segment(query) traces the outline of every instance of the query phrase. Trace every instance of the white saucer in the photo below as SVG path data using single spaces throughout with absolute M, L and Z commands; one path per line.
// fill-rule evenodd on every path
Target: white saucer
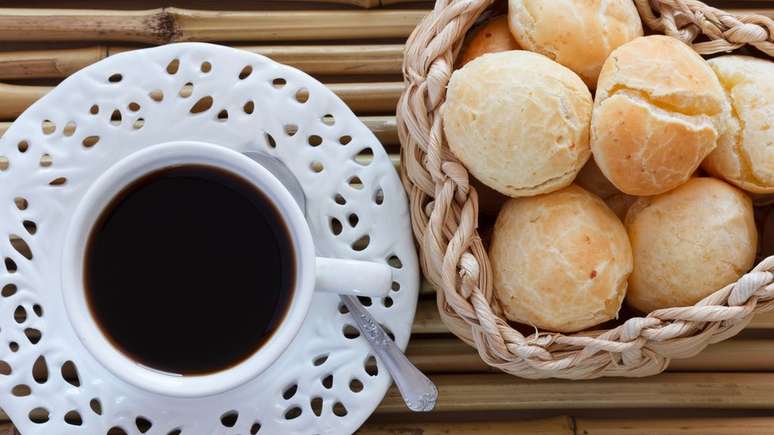
M 396 280 L 389 298 L 371 300 L 370 312 L 393 333 L 399 346 L 406 348 L 416 305 L 419 277 L 405 195 L 391 161 L 375 137 L 339 98 L 317 81 L 302 72 L 248 52 L 210 44 L 186 43 L 116 54 L 73 75 L 23 113 L 0 140 L 0 253 L 7 267 L 0 266 L 0 405 L 23 434 L 114 434 L 127 433 L 200 435 L 221 434 L 344 434 L 354 432 L 380 403 L 392 380 L 379 364 L 369 366 L 370 350 L 364 337 L 349 338 L 350 315 L 341 313 L 338 295 L 316 293 L 305 325 L 278 362 L 252 381 L 226 393 L 199 399 L 175 399 L 146 392 L 118 379 L 94 359 L 76 336 L 65 314 L 60 285 L 61 248 L 72 212 L 91 182 L 104 170 L 128 154 L 157 143 L 186 139 L 216 143 L 241 151 L 264 149 L 284 162 L 302 183 L 307 199 L 307 214 L 319 255 L 392 262 Z M 29 260 L 14 248 L 11 239 L 22 238 L 33 254 Z M 206 95 L 212 97 L 212 107 L 197 114 L 189 110 Z M 62 366 L 77 366 L 78 383 L 63 375 Z M 42 363 L 47 367 L 47 379 L 42 379 Z M 368 247 L 359 250 L 366 235 Z

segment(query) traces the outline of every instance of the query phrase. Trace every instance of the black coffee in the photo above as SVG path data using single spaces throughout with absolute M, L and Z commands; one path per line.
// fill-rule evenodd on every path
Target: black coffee
M 200 165 L 184 165 L 155 171 L 135 181 L 118 194 L 100 215 L 88 239 L 85 257 L 85 287 L 88 304 L 101 329 L 117 348 L 139 363 L 161 371 L 191 375 L 210 373 L 232 367 L 254 354 L 271 336 L 286 314 L 293 292 L 295 271 L 292 241 L 280 213 L 268 197 L 239 176 L 217 168 Z

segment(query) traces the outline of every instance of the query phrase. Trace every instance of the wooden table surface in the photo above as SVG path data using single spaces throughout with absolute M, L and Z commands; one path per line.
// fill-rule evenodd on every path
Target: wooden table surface
M 63 78 L 85 66 L 117 52 L 174 41 L 211 41 L 245 48 L 303 69 L 326 83 L 349 104 L 394 155 L 396 166 L 398 149 L 394 109 L 403 83 L 400 73 L 403 42 L 413 28 L 432 6 L 431 2 L 411 0 L 329 0 L 325 2 L 236 0 L 158 2 L 142 0 L 93 3 L 87 0 L 35 1 L 4 0 L 0 13 L 0 135 L 21 112 Z M 408 352 L 409 357 L 438 384 L 440 395 L 436 412 L 425 414 L 410 414 L 393 388 L 373 416 L 358 433 L 366 435 L 581 434 L 774 434 L 774 313 L 761 315 L 739 336 L 709 348 L 694 358 L 674 361 L 666 373 L 643 379 L 605 379 L 585 381 L 529 381 L 502 374 L 482 363 L 474 350 L 453 337 L 441 322 L 435 306 L 434 289 L 424 283 Z M 741 11 L 753 11 L 774 17 L 774 0 L 710 1 L 713 6 Z M 0 435 L 15 433 L 12 424 L 0 424 Z

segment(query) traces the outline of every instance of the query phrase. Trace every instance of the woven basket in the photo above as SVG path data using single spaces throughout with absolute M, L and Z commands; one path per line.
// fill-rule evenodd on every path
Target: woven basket
M 440 113 L 456 56 L 468 31 L 495 0 L 437 0 L 433 11 L 421 22 L 407 41 L 404 64 L 405 88 L 397 109 L 399 132 L 402 149 L 402 178 L 410 196 L 413 230 L 420 247 L 422 266 L 426 277 L 437 289 L 437 303 L 443 321 L 454 334 L 477 349 L 481 358 L 488 364 L 511 374 L 527 378 L 561 378 L 580 379 L 610 376 L 642 377 L 656 374 L 666 369 L 671 358 L 692 357 L 707 346 L 734 336 L 748 324 L 755 313 L 774 308 L 774 256 L 767 258 L 736 282 L 719 290 L 693 306 L 657 310 L 644 317 L 631 318 L 613 329 L 589 331 L 568 335 L 537 331 L 528 337 L 512 327 L 504 318 L 493 292 L 490 262 L 477 230 L 478 198 L 466 170 L 451 153 L 445 141 Z M 682 40 L 702 55 L 734 50 L 749 45 L 774 58 L 774 20 L 758 15 L 735 16 L 693 0 L 634 0 L 642 20 L 651 29 Z M 700 34 L 704 42 L 694 42 Z

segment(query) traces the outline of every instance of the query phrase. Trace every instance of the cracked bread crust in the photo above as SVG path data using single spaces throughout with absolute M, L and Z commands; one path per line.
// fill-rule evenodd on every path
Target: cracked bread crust
M 717 147 L 705 160 L 702 167 L 715 176 L 720 177 L 752 193 L 774 193 L 774 62 L 747 56 L 729 55 L 712 59 L 707 62 L 715 72 L 728 97 L 731 107 L 731 118 L 728 129 L 720 136 Z
M 730 106 L 719 81 L 707 63 L 689 47 L 675 39 L 660 34 L 636 39 L 616 49 L 602 67 L 592 116 L 591 135 L 591 148 L 597 164 L 608 179 L 620 190 L 631 195 L 653 195 L 663 193 L 684 183 L 698 167 L 707 155 L 715 149 L 719 136 L 726 130 L 730 116 Z
M 446 101 L 442 109 L 443 127 L 450 149 L 476 178 L 491 188 L 511 197 L 528 196 L 554 191 L 569 185 L 590 156 L 589 139 L 592 99 L 589 90 L 575 73 L 539 54 L 517 50 L 482 55 L 453 73 L 448 88 Z
M 624 222 L 631 242 L 634 261 L 634 270 L 630 277 L 627 304 L 644 313 L 663 308 L 689 306 L 737 279 L 750 269 L 754 261 L 757 247 L 757 236 L 751 199 L 740 190 L 720 180 L 707 177 L 696 177 L 675 189 L 661 195 L 640 198 L 630 207 Z
M 511 199 L 504 206 L 497 219 L 489 252 L 492 265 L 495 293 L 508 319 L 542 329 L 560 332 L 573 332 L 589 328 L 609 320 L 616 318 L 626 292 L 628 277 L 632 270 L 631 248 L 623 224 L 598 197 L 573 184 L 556 192 L 528 198 Z

